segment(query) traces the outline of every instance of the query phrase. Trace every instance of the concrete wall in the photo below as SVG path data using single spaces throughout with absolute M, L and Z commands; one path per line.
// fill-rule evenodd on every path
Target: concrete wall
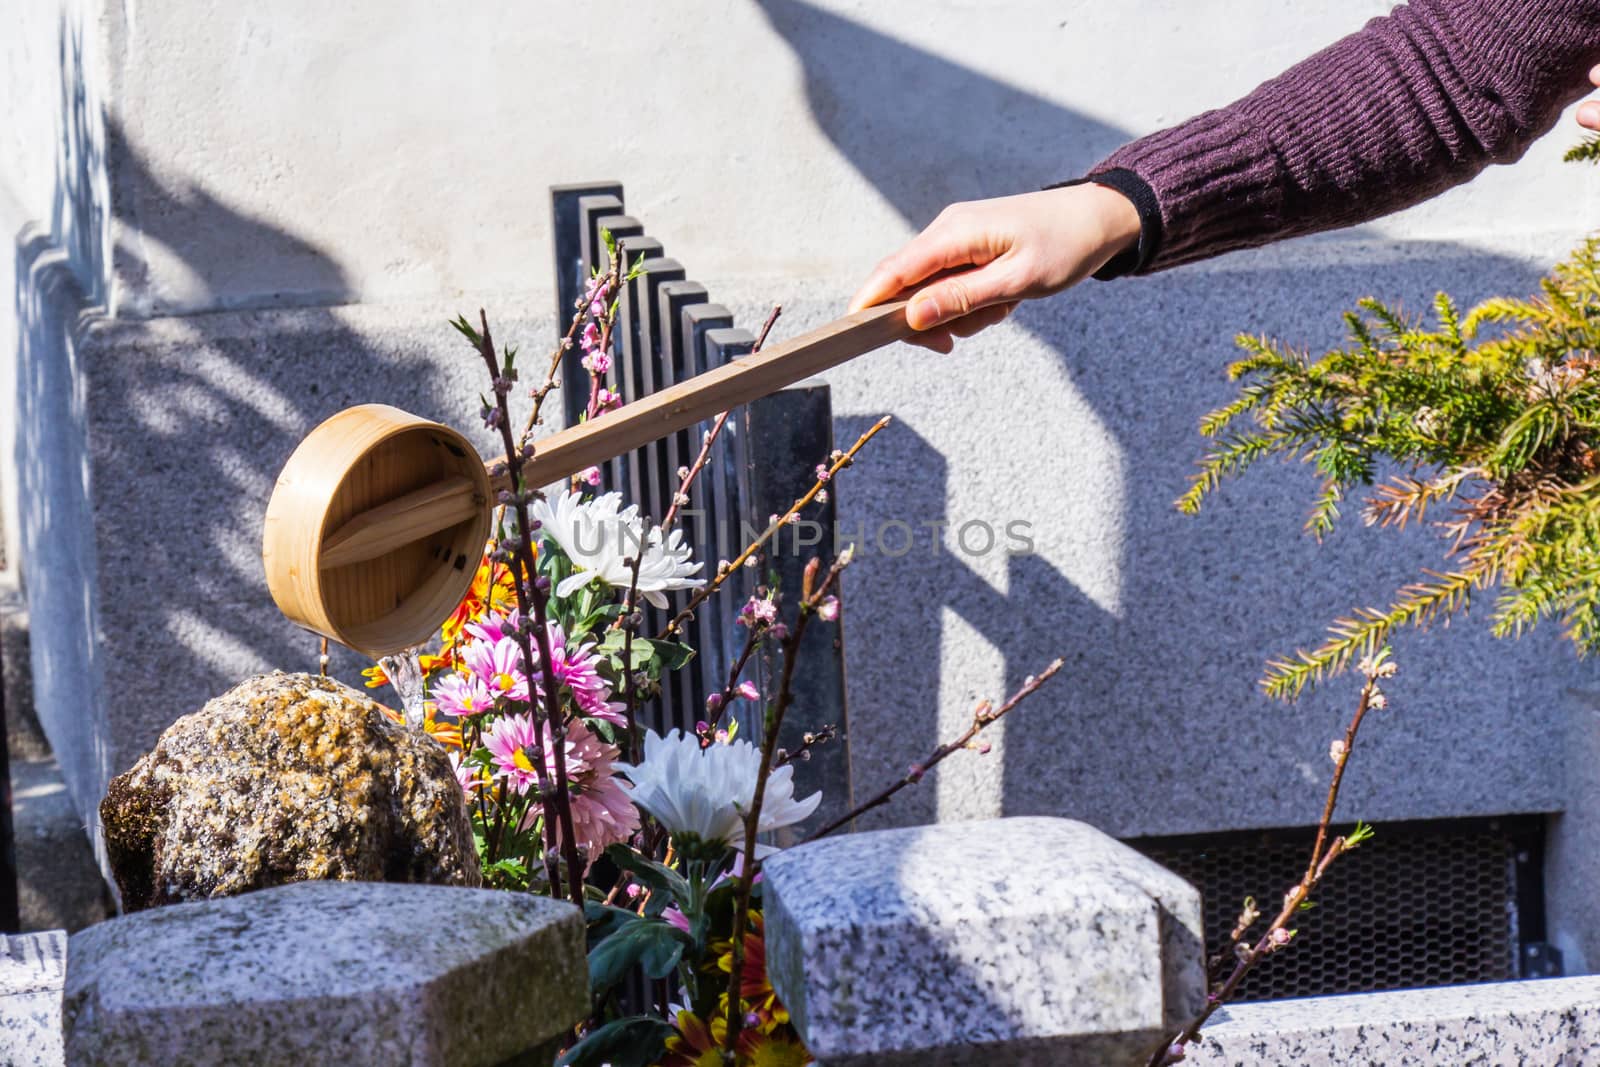
M 34 489 L 16 502 L 33 611 L 40 709 L 87 819 L 108 774 L 129 765 L 166 723 L 253 669 L 308 665 L 315 644 L 276 616 L 261 584 L 256 537 L 272 478 L 305 428 L 344 404 L 382 399 L 468 426 L 476 380 L 444 318 L 485 303 L 532 350 L 551 335 L 546 185 L 611 176 L 626 181 L 631 211 L 748 324 L 781 301 L 786 331 L 830 318 L 869 267 L 950 201 L 1026 189 L 1079 172 L 1127 138 L 1232 98 L 1388 4 L 963 2 L 725 2 L 457 8 L 418 3 L 336 6 L 296 2 L 260 5 L 0 6 L 8 37 L 2 106 L 23 116 L 0 140 L 0 180 L 14 203 L 16 309 L 0 333 L 21 327 L 16 408 L 40 436 L 15 433 L 10 455 Z M 1269 332 L 1316 347 L 1339 341 L 1339 311 L 1371 293 L 1419 307 L 1441 286 L 1466 299 L 1520 291 L 1597 220 L 1596 178 L 1556 160 L 1577 133 L 1568 124 L 1517 165 L 1383 223 L 1151 279 L 1095 285 L 1033 308 L 946 359 L 902 348 L 832 374 L 841 439 L 887 412 L 898 420 L 839 489 L 847 527 L 871 532 L 896 519 L 920 529 L 915 552 L 899 558 L 870 553 L 850 575 L 848 645 L 857 783 L 873 788 L 960 726 L 976 697 L 997 695 L 1059 653 L 1070 671 L 995 734 L 994 754 L 963 759 L 883 812 L 883 823 L 1049 811 L 1129 835 L 1310 822 L 1354 685 L 1338 683 L 1292 709 L 1262 701 L 1252 683 L 1265 657 L 1315 641 L 1327 619 L 1386 594 L 1438 555 L 1428 541 L 1343 530 L 1321 549 L 1297 533 L 1312 482 L 1294 467 L 1261 472 L 1196 521 L 1170 510 L 1201 447 L 1195 419 L 1231 393 L 1220 374 L 1238 330 Z M 1593 678 L 1551 632 L 1497 645 L 1473 621 L 1398 644 L 1403 673 L 1350 779 L 1348 812 L 1371 820 L 1558 810 L 1566 691 Z M 951 541 L 937 560 L 923 523 L 1031 522 L 1037 554 L 968 556 Z M 43 262 L 58 263 L 65 290 L 39 280 Z

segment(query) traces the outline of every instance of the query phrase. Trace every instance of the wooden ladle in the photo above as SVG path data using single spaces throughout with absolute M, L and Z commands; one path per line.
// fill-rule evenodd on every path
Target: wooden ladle
M 490 530 L 493 500 L 508 485 L 504 473 L 492 476 L 469 442 L 456 431 L 389 406 L 373 404 L 346 409 L 325 420 L 300 443 L 281 472 L 266 512 L 262 555 L 269 589 L 282 612 L 299 625 L 374 657 L 407 649 L 430 638 L 468 590 Z M 540 440 L 523 473 L 528 486 L 545 486 L 910 335 L 903 301 L 866 309 L 724 365 Z

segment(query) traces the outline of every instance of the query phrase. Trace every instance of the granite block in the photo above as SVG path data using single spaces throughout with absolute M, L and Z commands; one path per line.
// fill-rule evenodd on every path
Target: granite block
M 261 1067 L 433 1065 L 491 1067 L 564 1033 L 589 1010 L 582 917 L 566 903 L 526 894 L 411 884 L 304 882 L 229 898 L 153 909 L 100 924 L 72 937 L 63 1008 L 67 1061 L 85 1067 L 160 1063 L 166 1066 L 249 1063 Z
M 1019 1067 L 1070 1062 L 1113 1063 L 1151 1048 L 1165 1030 L 1197 1011 L 1204 998 L 1199 894 L 1182 879 L 1088 825 L 1061 819 L 1033 817 L 865 833 L 803 845 L 766 861 L 767 952 L 772 981 L 812 1053 L 828 1067 L 916 1062 L 920 1067 L 1003 1062 Z
M 1389 1067 L 1502 1067 L 1575 1067 L 1600 1063 L 1600 977 L 1585 977 L 1447 987 L 1245 1004 L 1221 1009 L 1202 1033 L 1203 1041 L 1188 1047 L 1184 1067 L 1348 1067 L 1355 1064 Z
M 61 1003 L 68 940 L 65 931 L 53 931 L 0 937 L 0 1061 L 11 1067 L 60 1067 L 63 1063 Z

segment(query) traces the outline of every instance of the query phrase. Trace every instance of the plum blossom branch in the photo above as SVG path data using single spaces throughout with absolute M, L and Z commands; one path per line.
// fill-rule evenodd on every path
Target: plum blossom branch
M 475 345 L 492 377 L 494 404 L 484 403 L 484 423 L 500 432 L 512 488 L 502 495 L 501 502 L 515 509 L 517 533 L 503 539 L 498 549 L 514 563 L 512 578 L 522 620 L 514 635 L 521 655 L 523 672 L 532 688 L 536 662 L 544 676 L 543 697 L 555 771 L 555 789 L 551 790 L 542 743 L 536 743 L 534 765 L 541 798 L 559 830 L 546 817 L 546 867 L 553 895 L 560 896 L 562 885 L 553 837 L 559 837 L 560 854 L 566 862 L 570 896 L 580 908 L 584 905 L 583 875 L 573 831 L 565 749 L 565 726 L 559 700 L 560 685 L 555 675 L 548 631 L 549 580 L 538 576 L 533 553 L 534 529 L 527 506 L 533 495 L 522 482 L 522 463 L 534 453 L 531 445 L 518 446 L 511 431 L 508 396 L 515 379 L 514 352 L 508 352 L 503 365 L 495 348 L 485 310 L 480 309 L 480 333 L 461 320 L 457 326 Z M 537 735 L 539 720 L 537 698 L 530 692 L 531 718 Z
M 720 588 L 727 578 L 754 557 L 781 528 L 795 519 L 803 509 L 817 499 L 838 472 L 851 465 L 857 453 L 874 437 L 892 422 L 892 417 L 886 415 L 864 432 L 848 450 L 833 453 L 830 466 L 819 465 L 818 476 L 812 487 L 781 515 L 776 517 L 756 539 L 748 544 L 732 562 L 719 565 L 716 575 L 697 591 L 661 632 L 658 639 L 667 639 L 674 635 L 685 622 L 692 617 L 695 610 Z
M 1368 711 L 1385 709 L 1388 700 L 1377 683 L 1396 674 L 1396 664 L 1389 658 L 1390 650 L 1386 647 L 1361 661 L 1360 669 L 1365 679 L 1355 711 L 1341 738 L 1333 741 L 1328 752 L 1334 767 L 1312 851 L 1303 877 L 1284 896 L 1281 909 L 1253 945 L 1244 939 L 1261 914 L 1253 898 L 1247 898 L 1230 938 L 1236 962 L 1230 976 L 1208 993 L 1206 1007 L 1186 1026 L 1153 1053 L 1147 1067 L 1165 1067 L 1183 1060 L 1187 1045 L 1199 1038 L 1201 1029 L 1212 1015 L 1235 994 L 1240 984 L 1261 959 L 1288 946 L 1297 932 L 1287 925 L 1302 908 L 1333 862 L 1372 836 L 1371 828 L 1359 822 L 1350 834 L 1328 838 L 1341 784 L 1358 732 Z
M 712 428 L 705 436 L 699 453 L 691 466 L 679 472 L 679 483 L 671 504 L 660 525 L 661 535 L 665 539 L 676 522 L 680 507 L 688 502 L 690 489 L 707 462 L 714 443 L 729 418 L 730 411 L 724 411 L 717 416 Z M 633 640 L 642 618 L 635 609 L 643 552 L 636 552 L 632 561 L 630 583 L 625 602 L 628 610 L 617 620 L 624 628 L 624 664 L 631 664 Z M 628 735 L 628 759 L 637 758 L 637 688 L 629 670 L 624 692 Z M 760 351 L 781 312 L 781 306 L 773 307 L 752 349 L 752 353 Z
M 690 466 L 679 471 L 680 483 L 674 496 L 673 502 L 661 524 L 664 534 L 670 530 L 675 521 L 680 507 L 688 502 L 689 489 L 708 461 L 714 443 L 721 433 L 731 413 L 731 409 L 717 414 L 711 429 L 705 435 L 698 455 Z M 781 305 L 774 305 L 751 350 L 751 355 L 761 351 L 782 310 Z
M 747 917 L 757 868 L 756 849 L 761 813 L 768 780 L 774 770 L 777 741 L 785 715 L 793 699 L 793 680 L 801 642 L 811 620 L 821 615 L 824 602 L 836 602 L 830 594 L 843 570 L 852 562 L 853 550 L 847 547 L 832 563 L 819 585 L 815 582 L 821 559 L 813 558 L 804 570 L 798 613 L 793 627 L 787 628 L 779 638 L 784 659 L 777 694 L 767 710 L 764 721 L 760 765 L 750 809 L 744 816 L 744 840 L 740 850 L 743 861 L 735 894 L 734 919 L 726 1033 L 723 1045 L 725 1061 L 733 1056 L 744 1021 L 742 995 Z M 776 625 L 767 632 L 777 637 Z
M 1004 717 L 1057 673 L 1065 662 L 1058 657 L 1037 675 L 1028 677 L 1017 691 L 996 709 L 987 699 L 976 706 L 969 727 L 956 738 L 939 746 L 923 761 L 912 764 L 905 775 L 873 797 L 813 833 L 806 841 L 818 840 L 848 825 L 863 814 L 889 803 L 898 792 L 921 781 L 927 772 L 954 753 L 973 747 L 979 734 L 990 725 Z M 986 752 L 986 746 L 978 751 Z

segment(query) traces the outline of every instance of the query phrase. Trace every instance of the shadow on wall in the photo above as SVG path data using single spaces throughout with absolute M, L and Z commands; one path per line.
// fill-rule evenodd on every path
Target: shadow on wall
M 20 330 L 16 404 L 21 536 L 30 599 L 38 712 L 84 819 L 97 829 L 96 807 L 110 776 L 130 766 L 168 723 L 257 670 L 315 670 L 317 640 L 283 620 L 266 591 L 260 556 L 261 521 L 276 475 L 305 432 L 328 415 L 351 404 L 380 401 L 455 423 L 469 407 L 471 387 L 447 382 L 434 353 L 456 354 L 444 316 L 424 338 L 375 316 L 370 329 L 327 307 L 139 321 L 103 317 L 107 285 L 100 143 L 109 157 L 110 186 L 122 208 L 137 206 L 137 244 L 117 246 L 113 257 L 124 283 L 139 284 L 148 255 L 178 257 L 198 286 L 229 272 L 260 270 L 262 258 L 316 259 L 317 300 L 347 300 L 351 291 L 340 265 L 300 237 L 230 207 L 194 184 L 156 174 L 125 132 L 96 113 L 81 76 L 82 39 L 62 23 L 62 133 L 57 146 L 57 197 L 49 234 L 32 225 L 16 238 L 14 302 Z M 334 671 L 356 685 L 365 660 L 336 651 Z
M 1188 832 L 1308 821 L 1324 770 L 1305 741 L 1340 723 L 1347 687 L 1335 685 L 1293 709 L 1270 703 L 1252 685 L 1266 657 L 1318 639 L 1323 624 L 1357 604 L 1377 602 L 1440 554 L 1429 539 L 1343 530 L 1321 550 L 1298 532 L 1311 481 L 1291 469 L 1263 472 L 1236 486 L 1198 522 L 1171 509 L 1203 447 L 1194 427 L 1200 414 L 1233 395 L 1221 372 L 1240 329 L 1331 346 L 1344 340 L 1338 312 L 1372 292 L 1418 304 L 1443 287 L 1465 301 L 1533 287 L 1537 276 L 1525 263 L 1447 244 L 1418 247 L 1391 263 L 1335 262 L 1322 245 L 1304 244 L 1307 267 L 1195 272 L 1081 287 L 1069 298 L 1025 306 L 1014 319 L 1028 346 L 1054 353 L 1057 373 L 1115 438 L 1120 455 L 1080 455 L 1076 463 L 1118 463 L 1124 511 L 1110 522 L 1120 594 L 1114 612 L 1098 605 L 1043 555 L 1011 557 L 1002 595 L 951 552 L 930 566 L 919 552 L 901 559 L 870 558 L 851 576 L 853 591 L 873 605 L 871 647 L 901 657 L 890 670 L 853 657 L 854 693 L 869 690 L 876 723 L 892 727 L 855 740 L 853 764 L 869 746 L 874 754 L 856 780 L 897 776 L 932 749 L 938 728 L 940 615 L 953 612 L 1004 657 L 1007 693 L 1058 654 L 1068 659 L 1063 675 L 1005 724 L 1002 812 L 1081 818 L 1115 834 Z M 1016 192 L 1081 173 L 1131 135 L 800 0 L 756 0 L 803 65 L 807 96 L 819 128 L 914 228 L 924 225 L 948 202 Z M 1525 640 L 1515 654 L 1470 623 L 1449 637 L 1405 641 L 1407 663 L 1446 674 L 1416 692 L 1430 713 L 1374 738 L 1351 799 L 1373 801 L 1366 818 L 1549 809 L 1539 781 L 1553 766 L 1546 699 L 1562 689 L 1545 663 L 1558 655 L 1552 633 Z M 944 514 L 952 461 L 902 418 L 882 437 L 846 492 L 853 519 L 871 529 L 889 521 L 959 523 L 972 516 Z M 1077 488 L 1035 471 L 1015 471 L 1019 515 L 1060 516 Z M 974 412 L 1006 435 L 1019 413 L 1041 434 L 1040 471 L 1066 443 L 1051 434 L 1052 412 L 1027 412 L 1027 383 L 1019 382 L 1013 411 Z M 910 790 L 868 824 L 926 822 L 938 816 L 936 789 Z M 1052 529 L 1065 552 L 1093 531 Z M 845 419 L 837 435 L 848 442 L 874 419 Z M 1482 721 L 1463 736 L 1463 705 Z

